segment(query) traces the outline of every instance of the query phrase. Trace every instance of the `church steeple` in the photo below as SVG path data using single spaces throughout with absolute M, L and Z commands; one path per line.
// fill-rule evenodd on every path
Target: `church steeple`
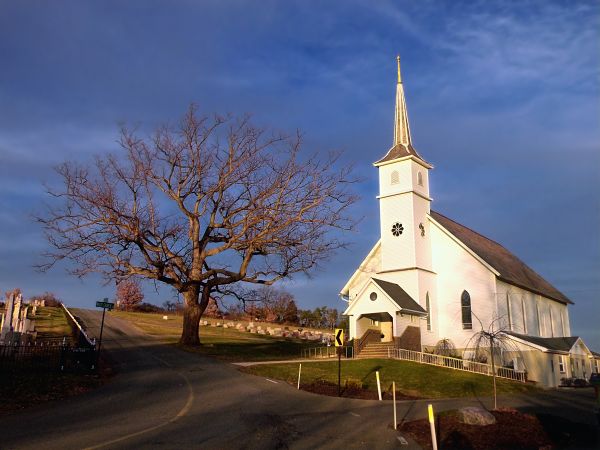
M 402 145 L 406 147 L 411 146 L 411 140 L 409 123 L 404 92 L 401 75 L 400 62 L 400 57 L 397 55 L 397 63 L 398 77 L 396 91 L 395 118 L 394 125 L 394 137 L 393 146 Z
M 393 145 L 384 157 L 373 164 L 376 166 L 407 157 L 413 157 L 426 167 L 431 169 L 431 165 L 421 157 L 413 146 L 411 136 L 403 84 L 402 79 L 400 65 L 400 57 L 397 55 L 397 77 L 396 96 Z

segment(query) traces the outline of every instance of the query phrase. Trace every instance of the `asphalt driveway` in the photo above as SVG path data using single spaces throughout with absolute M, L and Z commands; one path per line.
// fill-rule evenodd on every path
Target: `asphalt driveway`
M 398 434 L 392 427 L 392 403 L 320 396 L 300 391 L 284 383 L 241 373 L 233 365 L 160 344 L 125 321 L 107 315 L 103 346 L 114 360 L 118 375 L 109 383 L 94 391 L 62 401 L 33 407 L 0 420 L 0 449 L 148 448 L 256 449 L 295 448 L 379 448 L 410 448 L 399 443 Z M 567 392 L 545 392 L 541 395 L 501 399 L 500 405 L 566 416 L 586 423 L 595 423 L 591 390 Z M 399 402 L 399 421 L 425 417 L 428 401 Z M 490 399 L 435 400 L 434 407 L 437 411 L 481 403 L 490 406 Z M 78 310 L 77 314 L 85 321 L 91 334 L 97 336 L 100 314 L 96 311 Z

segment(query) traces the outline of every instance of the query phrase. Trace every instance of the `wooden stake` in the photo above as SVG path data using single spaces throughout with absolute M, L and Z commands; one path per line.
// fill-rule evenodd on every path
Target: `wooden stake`
M 432 446 L 433 450 L 437 450 L 437 443 L 435 427 L 434 420 L 433 408 L 431 404 L 429 404 L 428 407 L 428 414 L 430 426 L 432 441 Z
M 379 372 L 377 370 L 376 372 L 376 376 L 378 392 L 379 401 L 382 401 L 381 385 L 380 382 Z
M 302 366 L 300 362 L 299 367 L 298 379 L 297 386 L 298 391 L 300 388 L 301 370 L 301 368 Z
M 395 382 L 394 380 L 392 384 L 393 404 L 393 410 L 394 430 L 398 429 L 397 428 L 397 416 L 396 399 L 396 395 Z

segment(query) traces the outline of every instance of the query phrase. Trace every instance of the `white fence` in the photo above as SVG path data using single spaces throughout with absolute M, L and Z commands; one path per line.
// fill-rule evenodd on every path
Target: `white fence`
M 492 365 L 488 364 L 455 358 L 403 349 L 393 348 L 388 348 L 388 357 L 401 360 L 405 360 L 425 364 L 439 366 L 491 376 L 493 375 Z M 497 377 L 523 382 L 526 382 L 525 373 L 503 367 L 495 367 Z
M 338 347 L 332 346 L 328 346 L 326 347 L 312 347 L 306 348 L 301 350 L 301 357 L 308 359 L 313 358 L 317 359 L 326 358 L 337 358 L 338 354 Z M 353 346 L 345 346 L 341 347 L 342 357 L 349 359 L 349 358 L 353 358 Z

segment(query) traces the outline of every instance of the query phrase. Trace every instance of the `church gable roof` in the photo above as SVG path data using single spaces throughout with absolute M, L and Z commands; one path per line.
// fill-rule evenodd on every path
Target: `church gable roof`
M 499 273 L 498 279 L 565 304 L 574 303 L 508 250 L 496 242 L 432 210 L 431 217 Z
M 416 301 L 397 284 L 374 278 L 371 279 L 403 310 L 425 314 L 428 312 L 420 306 Z

